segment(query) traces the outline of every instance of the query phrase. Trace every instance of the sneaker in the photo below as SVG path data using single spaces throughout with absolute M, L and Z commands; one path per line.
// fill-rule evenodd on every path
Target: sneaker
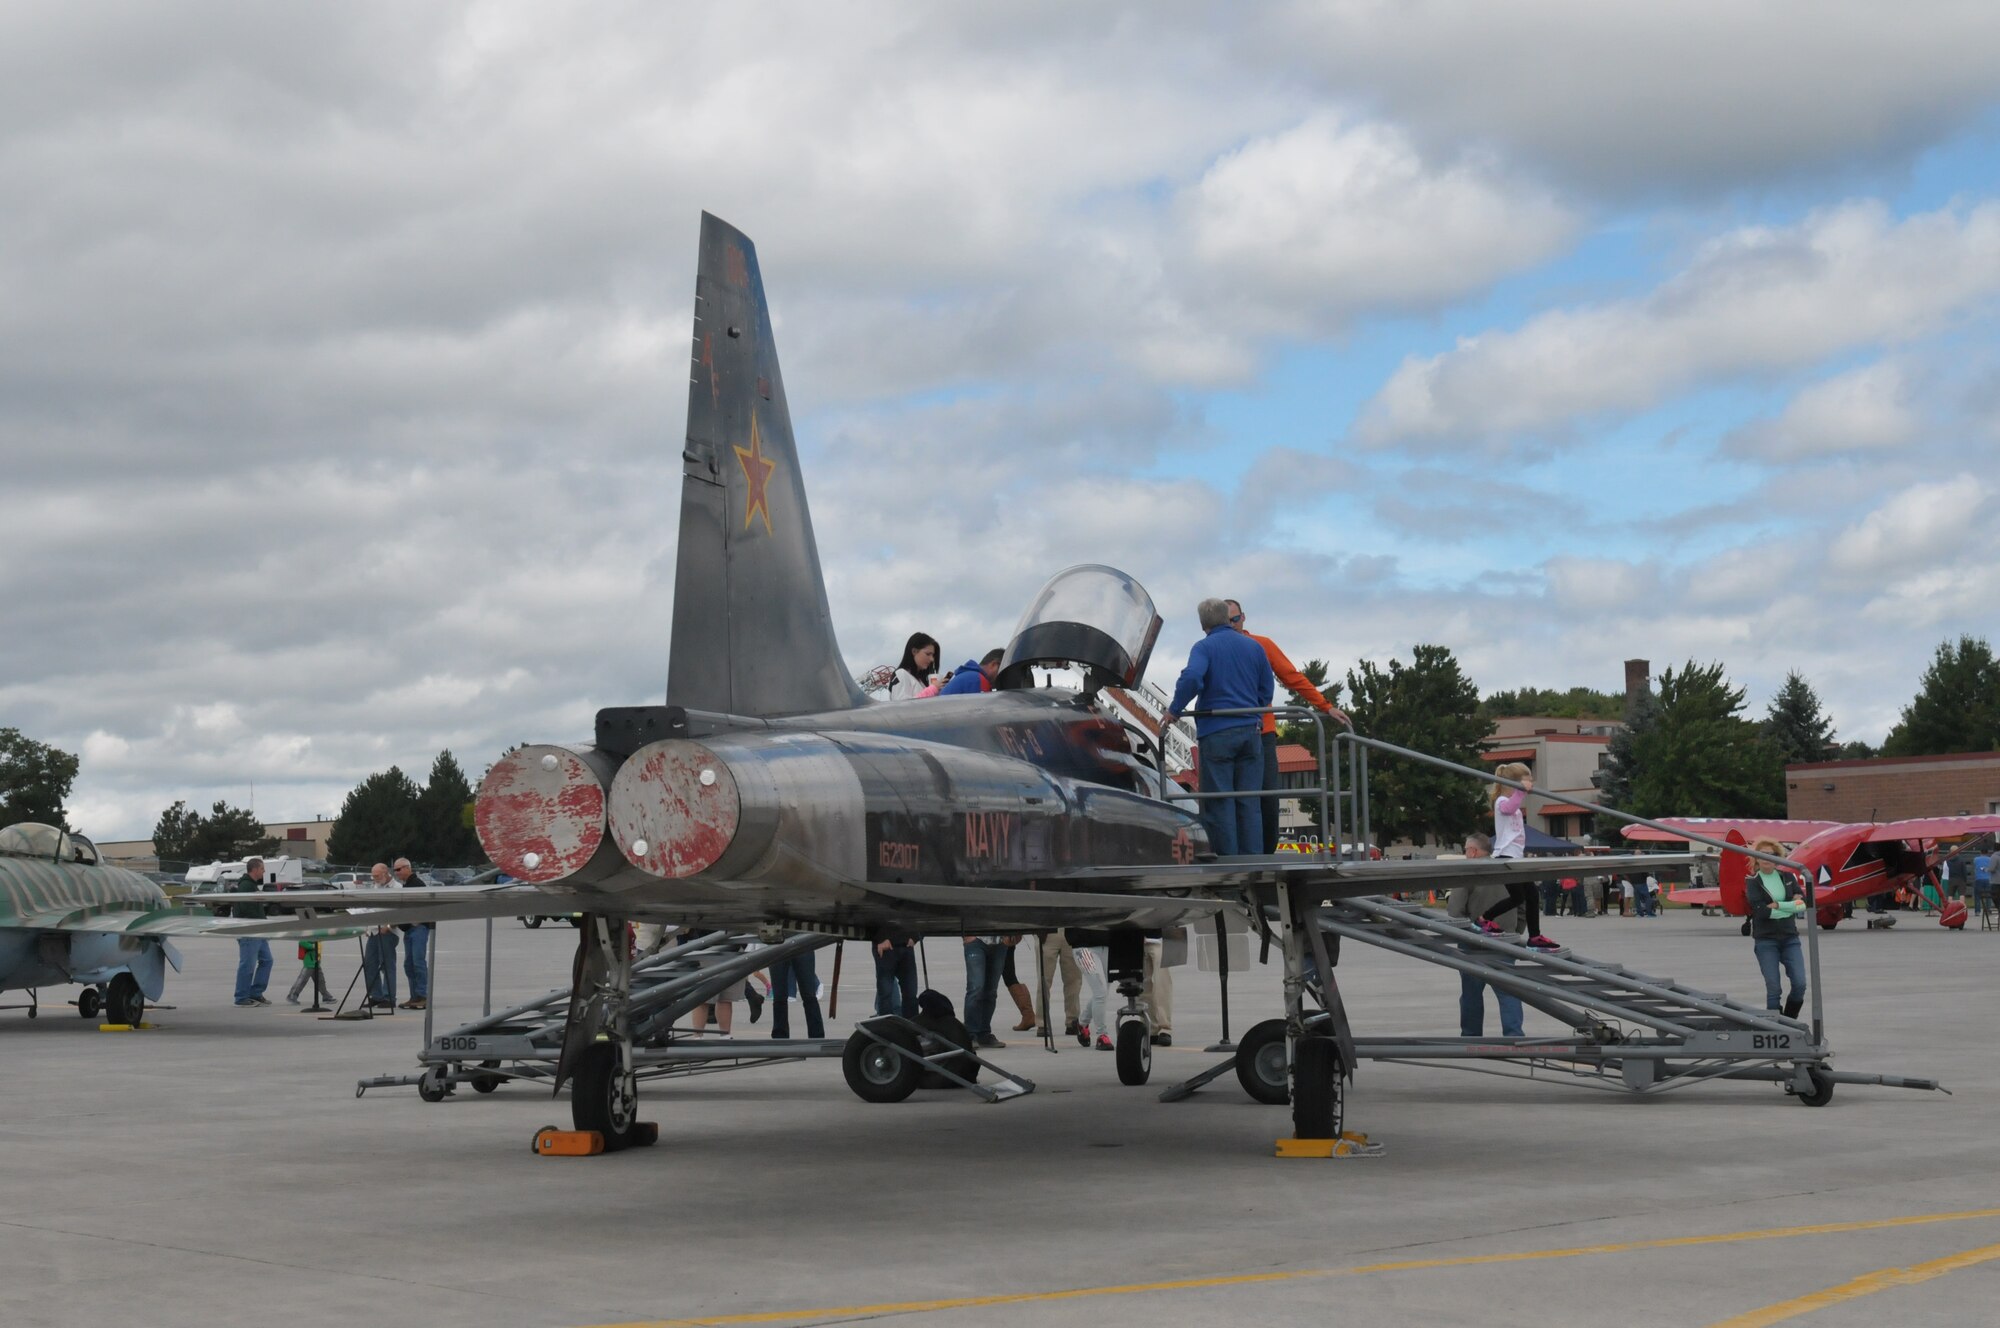
M 1079 1025 L 1076 1019 L 1071 1019 L 1066 1022 L 1064 1030 L 1065 1035 L 1070 1036 L 1076 1036 L 1079 1032 Z
M 253 1003 L 260 1006 L 268 1006 L 273 1003 L 265 996 L 259 994 L 251 998 Z
M 424 1010 L 427 1005 L 427 998 L 421 997 L 414 997 L 401 1003 L 400 1008 L 411 1010 Z
M 1091 1040 L 1089 1027 L 1086 1023 L 1073 1026 L 1074 1033 L 1080 1045 L 1086 1048 L 1090 1047 Z
M 1528 939 L 1528 945 L 1532 948 L 1545 951 L 1554 951 L 1562 948 L 1559 944 L 1542 934 L 1538 934 Z
M 1503 935 L 1502 928 L 1492 920 L 1483 918 L 1478 920 L 1478 929 L 1487 935 Z
M 301 1004 L 300 998 L 294 994 L 288 994 L 286 998 L 288 1004 L 296 1006 Z
M 1006 1044 L 990 1033 L 977 1036 L 974 1040 L 976 1046 L 991 1049 L 1004 1049 Z
M 1172 1045 L 1172 1040 L 1170 1034 L 1162 1032 L 1153 1034 L 1151 1038 L 1152 1045 L 1158 1047 L 1167 1047 Z
M 248 1007 L 253 1008 L 257 1005 L 257 1001 L 253 998 L 245 998 L 233 1002 L 238 1007 Z
M 1110 1051 L 1115 1050 L 1114 1044 L 1108 1036 L 1104 1035 L 1099 1035 L 1096 1040 L 1096 1048 L 1099 1050 Z

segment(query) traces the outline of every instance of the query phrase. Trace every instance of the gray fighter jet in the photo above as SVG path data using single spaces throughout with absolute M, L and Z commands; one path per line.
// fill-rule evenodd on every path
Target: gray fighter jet
M 1049 578 L 1021 617 L 989 694 L 871 704 L 855 684 L 836 643 L 755 250 L 741 231 L 704 214 L 697 276 L 671 654 L 664 704 L 600 710 L 591 743 L 525 746 L 504 755 L 483 779 L 476 806 L 478 834 L 512 885 L 403 891 L 371 919 L 385 921 L 578 912 L 585 916 L 563 1072 L 575 1075 L 574 1122 L 618 1147 L 634 1130 L 636 1094 L 624 1031 L 626 920 L 859 937 L 1092 930 L 1127 1001 L 1117 1039 L 1120 1078 L 1144 1083 L 1151 1045 L 1137 1001 L 1144 931 L 1204 917 L 1229 903 L 1275 915 L 1285 938 L 1297 1073 L 1322 1098 L 1353 1060 L 1301 1022 L 1297 993 L 1311 986 L 1337 1015 L 1328 957 L 1300 911 L 1332 899 L 1473 879 L 1496 882 L 1626 867 L 1640 859 L 1420 862 L 1300 857 L 1215 860 L 1197 813 L 1173 802 L 1152 742 L 1098 707 L 1097 691 L 1139 683 L 1161 624 L 1152 599 L 1134 577 L 1105 566 L 1072 567 Z M 1081 671 L 1080 691 L 1034 687 L 1036 665 Z M 286 892 L 292 907 L 351 905 L 352 897 Z

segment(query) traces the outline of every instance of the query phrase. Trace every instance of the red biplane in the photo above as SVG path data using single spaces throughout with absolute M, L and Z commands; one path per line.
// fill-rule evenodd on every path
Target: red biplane
M 1662 818 L 1661 824 L 1742 845 L 1767 837 L 1792 847 L 1790 857 L 1806 868 L 1817 884 L 1814 894 L 1818 921 L 1823 928 L 1832 928 L 1847 915 L 1847 904 L 1902 889 L 1916 889 L 1967 840 L 2000 832 L 2000 814 L 1920 818 L 1886 823 L 1861 823 L 1715 818 Z M 1670 901 L 1721 909 L 1732 916 L 1747 916 L 1745 888 L 1751 861 L 1745 854 L 1723 853 L 1717 887 L 1672 891 Z M 1640 842 L 1683 842 L 1685 837 L 1641 826 L 1626 826 L 1624 837 Z M 1939 917 L 1950 926 L 1947 913 Z

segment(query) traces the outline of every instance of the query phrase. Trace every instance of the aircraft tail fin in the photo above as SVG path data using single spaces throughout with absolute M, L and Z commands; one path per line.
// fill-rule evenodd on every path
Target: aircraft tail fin
M 741 232 L 706 212 L 702 216 L 672 638 L 666 698 L 674 706 L 765 717 L 841 709 L 863 704 L 866 698 L 847 670 L 835 639 L 755 249 Z
M 1741 917 L 1748 916 L 1747 883 L 1750 872 L 1751 861 L 1746 853 L 1724 851 L 1721 855 L 1718 877 L 1722 904 L 1725 912 L 1731 916 Z M 1740 830 L 1731 829 L 1726 836 L 1727 842 L 1738 846 L 1748 843 Z

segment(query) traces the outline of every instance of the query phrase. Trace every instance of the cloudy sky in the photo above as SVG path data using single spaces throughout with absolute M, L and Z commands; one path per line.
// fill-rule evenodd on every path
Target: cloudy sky
M 821 5 L 13 4 L 0 9 L 0 606 L 0 722 L 82 754 L 71 818 L 102 838 L 142 837 L 171 800 L 251 802 L 266 820 L 330 814 L 360 776 L 453 748 L 474 776 L 509 743 L 583 737 L 598 706 L 656 701 L 664 683 L 698 212 L 711 209 L 758 241 L 841 642 L 857 673 L 923 627 L 957 660 L 1000 642 L 1044 575 L 1073 561 L 1111 561 L 1149 585 L 1170 620 L 1152 676 L 1171 681 L 1202 593 L 1236 594 L 1296 658 L 1387 659 L 1422 641 L 1451 646 L 1481 688 L 1620 684 L 1622 659 L 1722 661 L 1759 710 L 1790 668 L 1818 686 L 1843 737 L 1880 740 L 1939 639 L 1993 631 L 2000 576 L 2000 10 L 1988 3 L 1689 3 L 1666 7 L 1541 0 L 1531 3 Z

